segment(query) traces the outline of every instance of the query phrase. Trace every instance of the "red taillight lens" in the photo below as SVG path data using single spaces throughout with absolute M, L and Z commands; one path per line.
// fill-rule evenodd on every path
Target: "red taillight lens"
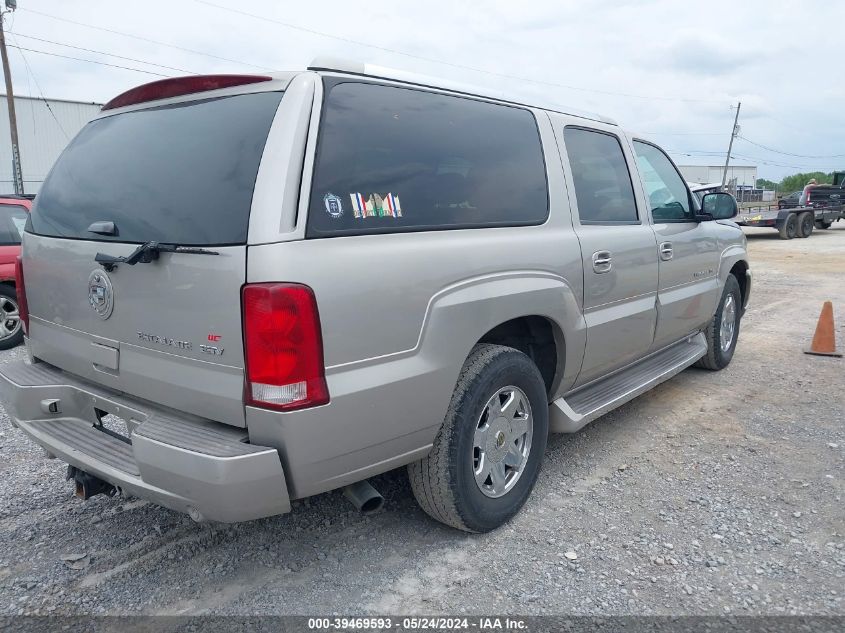
M 329 400 L 324 367 L 320 322 L 314 293 L 309 287 L 297 284 L 272 283 L 268 284 L 249 284 L 244 286 L 242 296 L 246 367 L 246 404 L 286 411 L 326 404 Z
M 270 76 L 250 75 L 198 75 L 192 76 L 171 78 L 148 83 L 129 90 L 113 98 L 103 106 L 102 111 L 150 101 L 236 86 L 262 82 L 272 80 Z
M 28 335 L 29 321 L 28 306 L 26 296 L 22 263 L 22 258 L 20 255 L 16 257 L 15 266 L 16 290 L 19 314 L 24 333 Z

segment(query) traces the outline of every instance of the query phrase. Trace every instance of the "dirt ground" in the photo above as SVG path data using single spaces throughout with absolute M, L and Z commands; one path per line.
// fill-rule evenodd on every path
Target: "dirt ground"
M 805 239 L 781 241 L 774 230 L 747 229 L 754 281 L 751 305 L 743 321 L 737 352 L 729 368 L 719 373 L 691 369 L 571 436 L 552 436 L 537 486 L 524 511 L 505 527 L 489 535 L 464 535 L 432 521 L 415 506 L 404 471 L 391 472 L 373 481 L 386 496 L 386 508 L 376 516 L 360 517 L 338 492 L 295 503 L 291 515 L 236 525 L 196 525 L 184 516 L 138 500 L 96 498 L 85 503 L 73 497 L 61 463 L 49 460 L 2 416 L 0 436 L 0 613 L 303 614 L 513 613 L 518 614 L 845 614 L 845 505 L 842 498 L 845 479 L 845 360 L 804 355 L 824 299 L 835 302 L 838 344 L 845 348 L 845 221 Z M 0 363 L 22 357 L 21 348 L 0 354 Z

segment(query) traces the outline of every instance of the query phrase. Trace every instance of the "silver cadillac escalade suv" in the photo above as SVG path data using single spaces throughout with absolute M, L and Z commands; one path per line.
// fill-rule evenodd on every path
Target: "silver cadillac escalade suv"
M 694 364 L 717 371 L 731 362 L 752 283 L 744 235 L 732 221 L 737 203 L 723 192 L 695 198 L 663 149 L 601 117 L 521 101 L 362 64 L 323 61 L 304 71 L 258 76 L 197 76 L 157 81 L 118 95 L 70 143 L 43 185 L 26 227 L 17 281 L 29 360 L 0 366 L 0 396 L 14 424 L 67 466 L 79 496 L 117 493 L 145 498 L 203 520 L 240 521 L 289 512 L 291 501 L 342 487 L 359 508 L 379 505 L 368 477 L 406 465 L 414 495 L 428 515 L 457 528 L 478 533 L 494 529 L 517 513 L 535 485 L 549 433 L 569 433 Z

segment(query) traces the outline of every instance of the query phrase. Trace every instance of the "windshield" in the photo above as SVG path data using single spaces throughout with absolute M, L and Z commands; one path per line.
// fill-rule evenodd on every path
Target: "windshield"
M 269 129 L 283 93 L 265 92 L 192 101 L 128 112 L 94 120 L 83 129 L 62 154 L 43 185 L 32 213 L 31 232 L 47 236 L 128 242 L 155 241 L 188 245 L 245 244 L 254 184 Z M 93 222 L 115 222 L 116 235 L 97 235 L 86 230 Z

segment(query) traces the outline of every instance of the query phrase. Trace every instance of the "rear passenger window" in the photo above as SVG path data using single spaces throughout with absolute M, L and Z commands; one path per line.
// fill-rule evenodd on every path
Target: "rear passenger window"
M 307 230 L 307 237 L 495 226 L 542 224 L 549 214 L 545 166 L 536 121 L 529 110 L 404 88 L 348 81 L 328 86 L 318 144 Z
M 599 223 L 639 223 L 631 178 L 618 137 L 606 133 L 567 126 L 564 131 L 566 149 L 572 171 L 579 216 L 582 224 Z

